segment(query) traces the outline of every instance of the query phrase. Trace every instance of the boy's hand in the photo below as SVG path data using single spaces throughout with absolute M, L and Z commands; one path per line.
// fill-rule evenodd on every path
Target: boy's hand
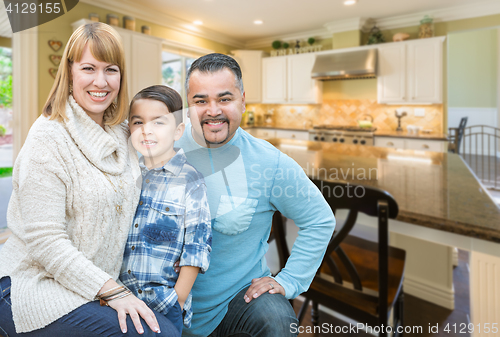
M 175 262 L 174 265 L 174 271 L 177 273 L 179 273 L 181 269 L 179 266 L 180 262 L 179 260 Z

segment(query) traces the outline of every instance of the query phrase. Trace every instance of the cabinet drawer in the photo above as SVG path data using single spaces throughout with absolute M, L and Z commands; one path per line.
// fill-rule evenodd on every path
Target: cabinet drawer
M 309 136 L 308 132 L 306 131 L 300 131 L 280 130 L 276 130 L 276 138 L 296 139 L 299 140 L 308 140 Z
M 375 137 L 375 146 L 384 147 L 395 148 L 404 149 L 405 147 L 405 140 L 400 138 L 386 137 Z
M 276 138 L 276 130 L 274 129 L 255 129 L 255 131 L 254 135 L 256 138 L 267 139 Z
M 445 150 L 445 142 L 441 141 L 423 140 L 406 139 L 406 149 L 414 150 L 429 151 L 440 152 L 444 152 Z

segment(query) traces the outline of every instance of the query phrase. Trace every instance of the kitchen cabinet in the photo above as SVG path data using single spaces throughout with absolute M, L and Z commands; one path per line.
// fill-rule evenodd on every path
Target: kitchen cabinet
M 262 58 L 262 103 L 294 104 L 318 104 L 322 102 L 322 82 L 311 79 L 311 74 L 315 59 L 315 54 L 309 53 L 277 57 Z
M 377 88 L 378 103 L 383 104 L 431 104 L 442 103 L 443 69 L 443 58 L 442 53 L 444 37 L 437 37 L 410 41 L 390 43 L 383 45 L 378 48 L 378 65 Z
M 308 131 L 303 131 L 283 130 L 278 130 L 280 129 L 276 130 L 276 138 L 294 139 L 299 140 L 307 140 L 309 139 L 309 135 Z
M 413 139 L 407 138 L 375 136 L 374 139 L 374 145 L 379 147 L 396 148 L 400 149 L 417 150 L 425 151 L 442 152 L 447 152 L 447 142 L 442 140 L 417 139 Z
M 249 133 L 253 136 L 257 138 L 265 139 L 278 138 L 290 139 L 301 140 L 308 140 L 309 134 L 307 130 L 302 131 L 290 130 L 279 129 L 265 128 L 251 128 L 246 130 Z
M 145 87 L 158 84 L 162 84 L 162 73 L 161 69 L 162 63 L 162 46 L 163 40 L 156 37 L 143 34 L 133 31 L 118 27 L 113 27 L 121 36 L 124 49 L 127 75 L 128 93 L 130 98 Z M 91 20 L 83 19 L 72 24 L 73 30 L 82 25 L 87 23 L 91 23 Z
M 267 139 L 276 138 L 276 131 L 275 129 L 265 128 L 251 128 L 244 130 L 246 131 L 253 136 L 257 138 L 263 139 Z
M 243 82 L 245 93 L 245 99 L 246 103 L 260 103 L 262 100 L 262 57 L 263 51 L 245 50 L 236 50 L 232 52 L 233 56 L 240 66 L 242 73 Z

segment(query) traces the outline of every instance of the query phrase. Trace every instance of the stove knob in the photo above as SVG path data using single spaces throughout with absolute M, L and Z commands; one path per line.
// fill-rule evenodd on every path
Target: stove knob
M 337 142 L 338 140 L 335 136 L 332 140 L 333 142 Z
M 323 141 L 326 139 L 323 137 L 322 136 L 320 140 Z
M 340 143 L 344 143 L 345 140 L 342 138 L 338 141 L 342 142 Z
M 319 140 L 318 136 L 316 136 L 315 135 L 314 140 L 318 141 L 316 140 Z
M 353 144 L 357 144 L 358 142 L 357 138 L 356 140 L 355 138 L 353 141 Z
M 365 140 L 361 140 L 360 143 L 360 144 L 365 145 L 366 143 L 366 141 Z

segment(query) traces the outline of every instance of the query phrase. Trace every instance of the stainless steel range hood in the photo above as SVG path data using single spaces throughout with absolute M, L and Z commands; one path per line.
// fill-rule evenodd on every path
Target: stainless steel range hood
M 377 49 L 367 49 L 358 51 L 344 52 L 317 55 L 315 63 L 312 72 L 312 78 L 320 80 L 338 80 L 347 79 L 370 78 L 375 78 L 377 70 Z

